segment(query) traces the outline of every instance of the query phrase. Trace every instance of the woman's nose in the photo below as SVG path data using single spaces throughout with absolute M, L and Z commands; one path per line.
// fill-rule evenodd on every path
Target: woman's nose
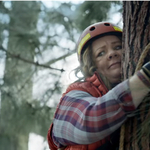
M 109 60 L 113 58 L 118 57 L 118 53 L 116 51 L 112 50 L 112 51 L 108 53 L 108 58 Z

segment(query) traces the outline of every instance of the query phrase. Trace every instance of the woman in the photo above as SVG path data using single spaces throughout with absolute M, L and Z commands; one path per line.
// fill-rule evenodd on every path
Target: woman
M 150 90 L 150 75 L 149 77 L 150 63 L 146 64 L 142 69 L 129 79 L 121 82 L 121 63 L 122 43 L 121 45 L 122 30 L 117 26 L 111 23 L 107 22 L 99 22 L 88 27 L 84 30 L 79 39 L 77 50 L 80 63 L 80 69 L 85 77 L 84 81 L 76 82 L 70 85 L 62 97 L 55 113 L 53 123 L 50 128 L 48 134 L 48 142 L 51 150 L 63 149 L 68 150 L 103 150 L 101 149 L 117 150 L 119 143 L 119 130 L 122 124 L 130 117 L 134 115 L 134 111 L 139 105 Z

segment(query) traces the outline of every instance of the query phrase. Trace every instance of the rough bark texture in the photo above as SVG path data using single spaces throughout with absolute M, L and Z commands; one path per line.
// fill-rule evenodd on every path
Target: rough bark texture
M 123 36 L 123 45 L 124 49 L 122 62 L 123 66 L 122 73 L 123 71 L 123 79 L 126 79 L 130 77 L 135 73 L 135 69 L 137 66 L 137 64 L 142 53 L 144 49 L 150 41 L 150 2 L 148 1 L 124 1 L 123 4 L 124 11 L 123 14 L 124 19 Z M 145 111 L 140 111 L 139 115 L 127 121 L 125 125 L 125 133 L 124 150 L 149 150 L 150 148 L 150 140 L 149 135 L 144 135 L 147 133 L 142 133 L 143 128 L 146 128 L 140 123 L 144 122 L 145 118 L 148 114 L 144 115 L 143 112 L 145 113 Z M 139 109 L 141 110 L 145 110 L 146 108 L 146 104 L 142 104 Z M 144 63 L 150 60 L 150 55 L 148 54 L 144 60 Z M 137 134 L 138 129 L 140 129 L 138 133 Z

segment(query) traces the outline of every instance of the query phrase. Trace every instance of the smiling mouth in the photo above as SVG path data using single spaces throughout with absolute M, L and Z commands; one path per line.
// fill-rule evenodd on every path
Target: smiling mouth
M 110 68 L 117 65 L 121 65 L 121 62 L 117 62 L 112 64 L 108 67 Z

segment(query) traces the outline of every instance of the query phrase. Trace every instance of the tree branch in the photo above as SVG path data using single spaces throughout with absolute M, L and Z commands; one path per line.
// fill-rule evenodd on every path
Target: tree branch
M 75 53 L 75 50 L 71 51 L 71 52 L 59 57 L 55 59 L 53 59 L 46 63 L 48 65 L 50 65 L 56 62 L 69 56 Z
M 2 45 L 0 45 L 0 49 L 5 52 L 6 52 L 7 55 L 9 55 L 14 58 L 18 59 L 27 63 L 29 63 L 37 66 L 46 68 L 56 70 L 62 72 L 66 71 L 63 69 L 54 68 L 47 65 L 41 64 L 37 63 L 39 62 L 34 62 L 26 59 L 22 57 L 19 55 L 8 52 Z

